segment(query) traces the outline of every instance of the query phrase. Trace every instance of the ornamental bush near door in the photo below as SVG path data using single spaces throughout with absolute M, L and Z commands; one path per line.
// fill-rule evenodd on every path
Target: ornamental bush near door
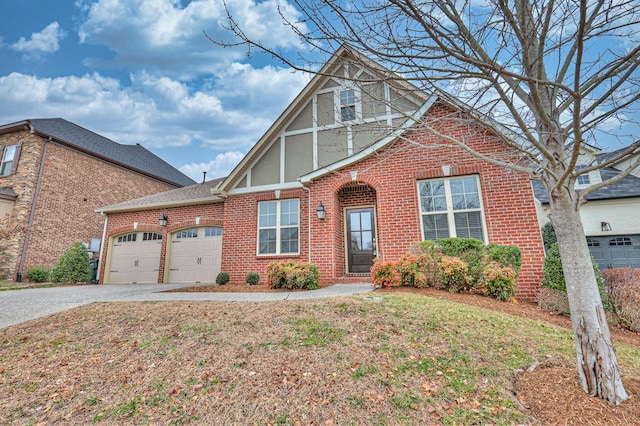
M 377 287 L 388 288 L 401 285 L 405 286 L 442 288 L 453 292 L 472 291 L 503 300 L 511 299 L 515 294 L 517 279 L 521 265 L 521 252 L 517 246 L 505 246 L 493 244 L 486 246 L 479 240 L 462 238 L 448 238 L 437 242 L 425 241 L 413 244 L 408 253 L 397 262 L 387 261 L 377 258 L 371 270 L 372 280 Z
M 52 270 L 51 275 L 51 281 L 58 283 L 77 283 L 90 281 L 90 269 L 89 258 L 87 250 L 82 243 L 76 241 L 70 248 L 66 250 Z
M 311 263 L 305 262 L 270 262 L 267 266 L 267 287 L 276 289 L 280 288 L 293 289 L 302 289 L 311 290 L 319 288 L 319 281 L 320 275 L 317 266 Z

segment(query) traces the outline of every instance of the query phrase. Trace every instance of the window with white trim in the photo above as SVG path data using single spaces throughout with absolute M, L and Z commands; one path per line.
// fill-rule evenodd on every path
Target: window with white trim
M 351 89 L 340 91 L 340 112 L 342 121 L 350 121 L 356 119 L 356 105 L 355 90 Z
M 258 203 L 258 255 L 299 254 L 299 199 L 288 199 L 286 200 L 281 200 L 262 202 Z
M 584 174 L 578 175 L 577 180 L 577 184 L 582 185 L 589 185 L 590 183 L 590 177 L 588 173 Z M 587 167 L 585 166 L 587 165 L 576 165 L 575 168 L 576 171 L 579 171 Z
M 423 239 L 434 241 L 445 238 L 455 237 L 462 238 L 475 238 L 484 242 L 484 235 L 483 214 L 481 204 L 481 196 L 477 176 L 466 176 L 462 177 L 427 180 L 418 182 L 418 191 L 422 224 Z
M 5 176 L 10 174 L 15 173 L 15 165 L 17 150 L 17 145 L 8 146 L 3 148 L 0 164 L 0 176 Z

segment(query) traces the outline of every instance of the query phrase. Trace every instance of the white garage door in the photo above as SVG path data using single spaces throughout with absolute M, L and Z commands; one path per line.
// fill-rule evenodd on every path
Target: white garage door
M 162 242 L 162 234 L 151 232 L 134 232 L 128 234 L 122 235 L 114 239 L 112 249 L 108 282 L 113 284 L 132 283 L 157 283 L 159 270 L 160 257 Z
M 213 283 L 221 269 L 222 241 L 222 228 L 216 227 L 199 227 L 172 233 L 169 258 L 169 283 Z

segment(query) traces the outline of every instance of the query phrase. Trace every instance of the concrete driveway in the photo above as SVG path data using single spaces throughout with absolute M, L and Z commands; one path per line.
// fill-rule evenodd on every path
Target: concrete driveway
M 161 293 L 165 290 L 188 287 L 192 288 L 193 284 L 138 284 L 116 285 L 88 285 L 0 291 L 0 329 L 41 317 L 91 303 L 100 302 L 155 301 L 256 301 L 294 300 L 358 294 L 373 290 L 372 284 L 338 284 L 312 291 L 272 293 L 228 293 L 184 292 Z

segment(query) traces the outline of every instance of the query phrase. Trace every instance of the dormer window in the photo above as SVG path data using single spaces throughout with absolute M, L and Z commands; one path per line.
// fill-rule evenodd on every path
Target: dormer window
M 355 92 L 352 88 L 347 90 L 342 90 L 340 93 L 340 103 L 341 121 L 350 121 L 355 120 L 356 116 L 356 107 Z
M 588 173 L 586 174 L 582 174 L 577 177 L 577 184 L 580 185 L 589 185 L 590 183 L 590 178 Z M 577 165 L 575 168 L 576 171 L 582 170 L 587 166 L 583 165 Z

